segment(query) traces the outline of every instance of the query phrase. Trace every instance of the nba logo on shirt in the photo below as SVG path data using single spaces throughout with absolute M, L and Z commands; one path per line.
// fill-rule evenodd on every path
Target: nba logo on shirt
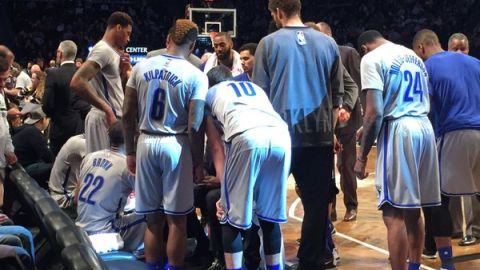
M 305 35 L 304 37 L 304 32 L 302 31 L 298 31 L 296 32 L 297 38 L 297 43 L 300 45 L 304 45 L 306 44 Z

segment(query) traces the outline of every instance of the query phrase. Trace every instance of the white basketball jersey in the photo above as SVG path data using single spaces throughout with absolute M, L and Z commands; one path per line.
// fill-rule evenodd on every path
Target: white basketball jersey
M 112 223 L 115 219 L 117 214 L 123 211 L 128 196 L 134 188 L 134 176 L 129 173 L 126 164 L 126 156 L 117 152 L 106 149 L 88 154 L 84 159 L 81 165 L 80 172 L 80 177 L 81 181 L 77 209 L 78 216 L 76 222 L 76 224 L 84 229 L 89 234 L 109 232 L 113 232 Z
M 208 78 L 197 68 L 184 59 L 179 57 L 163 54 L 145 60 L 141 62 L 134 67 L 127 86 L 137 90 L 139 122 L 140 130 L 148 133 L 171 134 L 186 134 L 188 125 L 188 107 L 191 100 L 205 100 L 206 93 L 208 89 Z
M 229 142 L 232 137 L 245 131 L 258 127 L 279 127 L 287 129 L 287 125 L 275 111 L 263 89 L 251 82 L 242 81 L 244 82 L 227 81 L 216 85 L 208 90 L 206 103 L 212 114 L 223 126 L 224 132 L 224 140 Z
M 62 147 L 55 159 L 49 180 L 49 188 L 52 193 L 58 194 L 62 194 L 68 197 L 72 197 L 76 184 L 76 183 L 79 178 L 80 165 L 84 156 L 86 155 L 86 145 L 85 136 L 82 134 L 71 137 Z
M 396 119 L 405 116 L 426 116 L 430 110 L 428 90 L 428 74 L 425 66 L 422 60 L 411 50 L 403 46 L 388 42 L 380 46 L 363 57 L 361 63 L 361 72 L 362 90 L 369 89 L 374 89 L 383 91 L 384 108 L 384 119 L 389 120 Z

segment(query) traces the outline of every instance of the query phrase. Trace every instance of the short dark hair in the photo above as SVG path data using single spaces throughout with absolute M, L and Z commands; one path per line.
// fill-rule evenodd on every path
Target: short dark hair
M 0 56 L 0 72 L 2 72 L 2 73 L 8 70 L 9 70 L 10 67 L 6 58 L 7 57 Z
M 218 65 L 210 70 L 207 74 L 207 75 L 209 82 L 209 86 L 211 87 L 219 83 L 232 79 L 232 74 L 230 70 L 226 67 L 222 65 Z
M 425 45 L 429 46 L 436 45 L 440 44 L 438 37 L 435 32 L 429 29 L 422 29 L 415 34 L 412 44 L 414 49 L 415 48 L 422 43 Z
M 359 49 L 362 45 L 363 45 L 374 42 L 376 40 L 383 37 L 381 33 L 375 30 L 368 30 L 364 32 L 359 36 L 357 41 Z
M 273 11 L 277 9 L 277 8 L 284 12 L 287 17 L 290 17 L 295 14 L 299 14 L 300 16 L 301 6 L 301 1 L 299 0 L 269 0 L 268 7 L 269 10 Z
M 219 32 L 215 35 L 215 39 L 217 37 L 223 37 L 229 41 L 229 42 L 233 43 L 233 41 L 229 33 L 225 32 Z
M 247 43 L 243 45 L 242 45 L 238 51 L 238 52 L 242 52 L 243 51 L 248 50 L 251 55 L 255 55 L 256 49 L 258 45 L 257 43 Z
M 108 131 L 108 135 L 110 140 L 110 145 L 113 146 L 117 146 L 117 147 L 123 144 L 124 144 L 123 126 L 122 121 L 116 121 L 116 122 L 112 124 Z
M 119 11 L 114 11 L 109 17 L 107 21 L 107 24 L 109 28 L 118 25 L 118 24 L 122 26 L 122 27 L 133 26 L 133 21 L 131 17 L 127 13 Z

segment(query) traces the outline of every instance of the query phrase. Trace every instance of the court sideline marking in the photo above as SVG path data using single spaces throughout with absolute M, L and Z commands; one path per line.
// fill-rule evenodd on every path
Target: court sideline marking
M 345 239 L 356 243 L 365 247 L 376 251 L 388 256 L 389 252 L 388 251 L 383 249 L 367 243 L 341 233 L 337 231 L 335 235 Z M 300 203 L 301 202 L 300 198 L 297 198 L 291 205 L 288 212 L 289 217 L 300 222 L 303 222 L 303 219 L 296 216 L 295 215 L 295 210 Z M 431 270 L 435 270 L 435 269 L 428 266 L 422 264 L 421 267 L 422 269 Z

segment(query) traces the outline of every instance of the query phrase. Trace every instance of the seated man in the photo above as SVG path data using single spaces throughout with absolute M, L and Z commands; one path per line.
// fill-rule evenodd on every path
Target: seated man
M 268 270 L 275 269 L 283 269 L 281 249 L 281 232 L 279 224 L 286 222 L 286 183 L 290 168 L 291 142 L 286 123 L 281 118 L 274 110 L 264 91 L 256 85 L 250 82 L 234 82 L 229 70 L 221 65 L 210 70 L 207 74 L 210 86 L 216 85 L 208 90 L 206 101 L 207 108 L 211 114 L 206 116 L 206 128 L 216 169 L 224 167 L 224 172 L 217 174 L 222 176 L 221 183 L 221 207 L 224 213 L 221 219 L 223 244 L 226 269 L 242 269 L 243 249 L 241 238 L 241 231 L 249 229 L 252 225 L 253 213 L 257 216 L 262 230 L 266 265 Z M 224 145 L 216 126 L 214 119 L 218 120 L 223 128 L 226 151 L 225 156 Z
M 85 135 L 81 134 L 72 137 L 63 145 L 56 158 L 52 169 L 49 181 L 49 187 L 51 196 L 59 205 L 63 209 L 69 213 L 72 212 L 76 213 L 73 197 L 75 188 L 78 183 L 81 162 L 86 153 Z
M 128 171 L 126 165 L 126 157 L 124 153 L 124 141 L 121 122 L 115 122 L 109 130 L 110 148 L 94 152 L 87 155 L 83 160 L 80 167 L 80 178 L 81 182 L 76 192 L 75 197 L 77 201 L 77 210 L 78 216 L 76 222 L 77 225 L 82 228 L 90 235 L 101 233 L 111 233 L 116 232 L 120 234 L 124 242 L 123 250 L 130 251 L 137 250 L 143 241 L 143 238 L 146 226 L 146 220 L 144 215 L 137 215 L 133 213 L 126 215 L 122 214 L 129 195 L 133 190 L 135 178 Z
M 53 156 L 42 133 L 49 126 L 49 121 L 45 114 L 42 110 L 40 105 L 34 105 L 31 111 L 29 112 L 30 116 L 24 121 L 24 125 L 13 128 L 13 135 L 12 140 L 19 163 L 24 167 L 28 174 L 38 182 L 40 186 L 46 189 L 48 188 L 48 182 L 53 163 Z

